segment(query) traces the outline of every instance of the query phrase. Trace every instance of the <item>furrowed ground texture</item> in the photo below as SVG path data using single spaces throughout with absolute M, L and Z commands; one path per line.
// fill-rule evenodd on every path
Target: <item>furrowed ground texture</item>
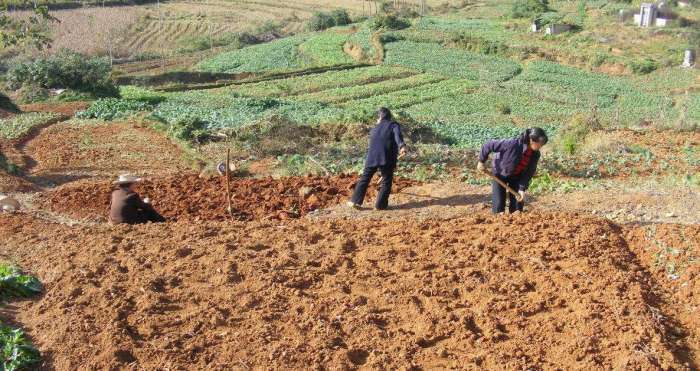
M 26 216 L 0 217 L 0 230 L 6 238 L 1 250 L 37 274 L 46 286 L 46 294 L 37 302 L 24 304 L 18 317 L 43 353 L 45 366 L 68 370 L 79 366 L 103 369 L 134 365 L 145 368 L 330 367 L 388 367 L 521 369 L 530 367 L 601 369 L 688 369 L 674 357 L 675 346 L 665 329 L 664 317 L 650 295 L 649 278 L 627 247 L 618 227 L 602 220 L 567 214 L 527 215 L 511 217 L 479 216 L 440 221 L 316 221 L 295 221 L 287 224 L 183 223 L 134 227 L 118 226 L 70 227 L 36 221 Z

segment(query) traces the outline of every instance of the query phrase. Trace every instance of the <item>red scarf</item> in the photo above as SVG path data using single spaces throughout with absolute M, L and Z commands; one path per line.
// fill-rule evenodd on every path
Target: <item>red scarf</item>
M 521 160 L 517 165 L 514 171 L 514 175 L 516 176 L 521 174 L 528 166 L 533 153 L 532 149 L 528 147 L 526 151 L 523 154 Z

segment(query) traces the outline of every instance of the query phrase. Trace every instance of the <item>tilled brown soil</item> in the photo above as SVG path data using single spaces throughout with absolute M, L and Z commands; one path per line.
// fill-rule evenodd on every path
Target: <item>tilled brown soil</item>
M 341 175 L 332 177 L 309 176 L 305 177 L 268 178 L 235 178 L 231 180 L 231 186 L 233 218 L 241 220 L 264 219 L 286 219 L 299 217 L 319 208 L 337 204 L 348 199 L 358 179 L 357 175 Z M 149 197 L 158 211 L 171 220 L 226 220 L 231 218 L 227 210 L 226 182 L 224 177 L 200 177 L 194 174 L 185 174 L 181 176 L 172 176 L 147 180 L 137 186 L 137 190 L 142 197 Z M 105 218 L 109 207 L 110 194 L 114 188 L 110 182 L 96 182 L 92 181 L 68 184 L 49 193 L 39 196 L 39 202 L 52 211 L 78 218 Z M 417 183 L 411 180 L 397 178 L 394 183 L 393 190 L 397 191 Z M 373 183 L 368 192 L 368 201 L 375 196 L 378 187 Z
M 362 221 L 346 220 L 267 222 L 183 222 L 154 225 L 74 227 L 43 222 L 21 215 L 0 215 L 1 253 L 35 274 L 45 283 L 45 295 L 36 301 L 20 303 L 15 317 L 42 351 L 45 369 L 322 369 L 374 368 L 549 369 L 689 369 L 698 366 L 674 355 L 684 344 L 667 329 L 669 313 L 662 312 L 650 288 L 653 280 L 628 247 L 619 228 L 606 220 L 573 214 L 531 213 L 512 216 L 481 215 L 443 220 Z
M 673 314 L 673 319 L 678 322 L 673 326 L 673 332 L 685 337 L 690 352 L 696 361 L 700 360 L 700 282 L 700 225 L 687 225 L 659 224 L 636 228 L 628 227 L 626 237 L 632 249 L 640 258 L 641 262 L 653 275 L 662 291 L 668 312 Z
M 127 122 L 100 124 L 77 124 L 69 122 L 53 125 L 43 131 L 26 145 L 26 152 L 35 162 L 31 170 L 35 173 L 59 173 L 76 172 L 106 174 L 113 174 L 121 172 L 173 173 L 187 169 L 181 149 L 163 135 L 151 129 Z

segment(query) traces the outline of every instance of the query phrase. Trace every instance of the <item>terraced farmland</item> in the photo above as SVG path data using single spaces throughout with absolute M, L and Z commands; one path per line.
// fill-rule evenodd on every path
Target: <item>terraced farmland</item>
M 295 36 L 219 54 L 198 64 L 195 69 L 208 72 L 253 73 L 267 81 L 259 82 L 239 82 L 224 88 L 163 94 L 163 101 L 153 107 L 153 117 L 170 124 L 186 119 L 197 119 L 213 130 L 232 130 L 274 116 L 281 116 L 299 124 L 353 124 L 370 122 L 378 106 L 389 106 L 403 118 L 431 128 L 449 143 L 458 147 L 473 148 L 485 139 L 515 134 L 524 127 L 538 125 L 554 131 L 577 116 L 593 116 L 603 124 L 616 127 L 638 126 L 653 123 L 697 120 L 700 99 L 693 87 L 697 84 L 698 72 L 667 68 L 644 77 L 612 76 L 541 60 L 529 61 L 503 55 L 488 55 L 459 48 L 444 42 L 447 34 L 454 30 L 469 31 L 497 38 L 510 31 L 494 20 L 423 18 L 406 30 L 371 32 L 367 22 L 313 33 L 303 33 Z M 347 45 L 362 49 L 364 55 L 384 56 L 378 65 L 366 66 L 368 59 L 356 60 Z M 318 67 L 341 66 L 342 70 L 319 72 Z M 689 93 L 668 89 L 672 86 L 685 87 Z M 141 91 L 129 99 L 137 99 Z

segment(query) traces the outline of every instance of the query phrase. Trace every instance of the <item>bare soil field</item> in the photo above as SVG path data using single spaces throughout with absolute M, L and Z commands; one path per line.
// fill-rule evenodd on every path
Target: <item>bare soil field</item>
M 183 160 L 183 154 L 180 148 L 163 135 L 150 129 L 131 122 L 111 123 L 83 123 L 65 122 L 46 128 L 26 145 L 26 153 L 32 157 L 35 163 L 31 170 L 35 174 L 77 172 L 111 176 L 123 172 L 171 173 L 187 169 L 187 165 Z
M 191 172 L 184 151 L 161 133 L 132 122 L 102 123 L 74 120 L 39 128 L 14 149 L 28 161 L 26 177 L 0 177 L 0 181 L 26 182 L 27 189 L 13 189 L 25 208 L 19 213 L 0 215 L 0 260 L 10 261 L 38 277 L 44 285 L 44 295 L 0 309 L 1 320 L 22 327 L 42 354 L 41 370 L 104 369 L 447 369 L 632 369 L 695 370 L 700 362 L 698 259 L 700 249 L 699 195 L 690 188 L 625 188 L 629 179 L 622 177 L 604 187 L 541 195 L 530 199 L 523 214 L 491 216 L 488 187 L 457 182 L 423 183 L 397 178 L 389 212 L 368 211 L 377 190 L 373 182 L 363 211 L 344 207 L 357 179 L 357 175 L 231 179 L 232 218 L 228 213 L 224 178 Z M 166 223 L 137 226 L 113 226 L 105 223 L 112 177 L 124 171 L 147 175 L 137 190 L 170 220 Z M 674 156 L 672 145 L 686 145 L 686 141 L 652 142 L 654 135 L 639 138 L 623 133 L 616 140 L 648 146 L 665 159 Z M 22 107 L 70 114 L 71 107 L 47 106 Z
M 435 368 L 464 367 L 474 369 L 576 368 L 595 369 L 691 369 L 696 365 L 687 358 L 685 337 L 672 332 L 671 314 L 660 310 L 661 301 L 653 294 L 653 278 L 629 249 L 620 228 L 604 220 L 572 214 L 533 213 L 514 216 L 481 215 L 444 220 L 363 221 L 337 220 L 308 223 L 305 219 L 283 223 L 190 222 L 132 227 L 98 226 L 78 229 L 36 220 L 28 216 L 1 216 L 2 253 L 41 277 L 47 293 L 38 300 L 19 303 L 14 313 L 44 353 L 44 369 L 98 368 L 243 369 L 263 367 L 308 368 Z

